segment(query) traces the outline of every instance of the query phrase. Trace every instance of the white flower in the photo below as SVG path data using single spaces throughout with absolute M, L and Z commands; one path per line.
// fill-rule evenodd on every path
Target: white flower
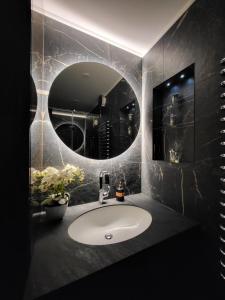
M 48 167 L 42 172 L 49 176 L 54 174 L 58 174 L 59 172 L 56 168 L 52 167 Z
M 76 184 L 80 184 L 84 179 L 84 172 L 81 168 L 68 164 L 64 168 L 60 170 L 53 167 L 48 167 L 41 171 L 33 168 L 30 169 L 31 179 L 31 189 L 33 193 L 37 192 L 48 193 L 49 195 L 49 200 L 53 202 L 57 201 L 60 204 L 64 204 L 68 202 L 70 197 L 68 193 L 65 193 L 65 188 L 72 183 Z M 59 199 L 63 194 L 65 195 L 64 199 Z

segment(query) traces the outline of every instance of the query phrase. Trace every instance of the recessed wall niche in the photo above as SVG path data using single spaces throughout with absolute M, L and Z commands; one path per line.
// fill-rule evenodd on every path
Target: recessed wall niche
M 161 160 L 173 163 L 190 162 L 194 161 L 194 64 L 181 71 L 158 86 L 153 89 L 153 160 Z

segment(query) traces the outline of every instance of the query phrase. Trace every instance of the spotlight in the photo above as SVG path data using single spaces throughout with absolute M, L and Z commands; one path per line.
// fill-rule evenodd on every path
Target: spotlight
M 165 85 L 168 87 L 172 84 L 169 82 Z
M 183 74 L 181 74 L 180 77 L 182 79 L 186 76 Z

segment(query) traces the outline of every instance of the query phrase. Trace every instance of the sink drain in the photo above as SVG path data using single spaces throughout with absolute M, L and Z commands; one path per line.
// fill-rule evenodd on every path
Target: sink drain
M 109 240 L 113 238 L 113 235 L 111 233 L 107 233 L 106 235 L 105 233 L 105 239 Z

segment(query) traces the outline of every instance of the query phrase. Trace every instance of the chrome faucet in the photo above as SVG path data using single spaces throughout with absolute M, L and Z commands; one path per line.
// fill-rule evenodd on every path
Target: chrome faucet
M 109 177 L 109 173 L 106 171 L 101 171 L 99 175 L 99 187 L 100 185 L 99 194 L 99 202 L 100 204 L 104 204 L 104 199 L 109 196 L 110 188 Z

